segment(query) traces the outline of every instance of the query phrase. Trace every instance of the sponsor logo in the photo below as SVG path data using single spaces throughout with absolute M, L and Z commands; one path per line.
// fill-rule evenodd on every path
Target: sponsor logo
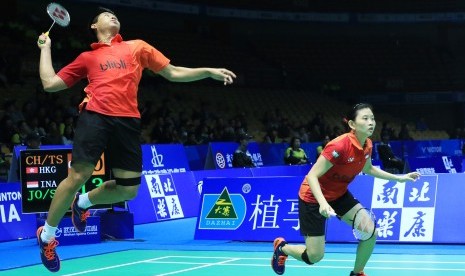
M 223 153 L 217 152 L 215 156 L 215 160 L 219 168 L 224 169 L 226 165 L 226 161 L 223 155 L 221 154 Z
M 235 230 L 241 225 L 244 220 L 246 211 L 246 206 L 244 197 L 240 194 L 230 194 L 226 186 L 220 194 L 204 194 L 202 205 L 201 215 L 199 225 L 199 229 Z
M 155 146 L 151 146 L 152 156 L 151 162 L 154 168 L 163 167 L 164 167 L 163 160 L 163 156 L 162 154 L 158 154 Z
M 106 63 L 102 64 L 100 64 L 100 68 L 102 72 L 103 72 L 110 69 L 126 69 L 126 64 L 124 60 L 120 59 L 119 61 L 111 61 L 107 60 Z

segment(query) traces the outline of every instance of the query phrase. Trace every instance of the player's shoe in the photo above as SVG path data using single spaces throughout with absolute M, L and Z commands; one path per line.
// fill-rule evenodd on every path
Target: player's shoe
M 279 237 L 275 239 L 273 244 L 274 248 L 273 257 L 272 255 L 271 264 L 272 268 L 276 274 L 280 275 L 284 274 L 285 270 L 285 263 L 287 259 L 288 255 L 287 255 L 282 251 L 282 247 L 288 243 L 281 237 Z
M 78 205 L 78 201 L 80 194 L 81 193 L 76 193 L 75 197 L 71 206 L 72 214 L 72 222 L 75 228 L 78 232 L 84 232 L 86 228 L 87 224 L 87 219 L 91 213 L 87 210 L 79 207 Z
M 357 273 L 356 273 L 352 271 L 351 270 L 350 276 L 369 276 L 363 272 L 364 271 Z
M 52 272 L 56 272 L 60 270 L 60 260 L 55 250 L 55 248 L 59 245 L 58 241 L 54 238 L 48 243 L 43 242 L 40 237 L 41 233 L 43 230 L 43 226 L 42 226 L 38 228 L 36 233 L 38 242 L 39 243 L 41 260 L 43 264 L 48 270 Z

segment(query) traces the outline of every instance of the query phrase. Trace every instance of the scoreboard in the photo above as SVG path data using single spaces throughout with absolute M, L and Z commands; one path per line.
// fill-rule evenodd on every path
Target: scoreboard
M 66 178 L 71 167 L 72 153 L 72 149 L 56 149 L 22 150 L 20 153 L 20 172 L 22 200 L 22 213 L 41 213 L 48 212 L 49 207 L 54 196 L 57 187 L 62 180 Z M 89 191 L 99 186 L 104 182 L 110 179 L 110 172 L 105 163 L 104 155 L 102 155 L 96 166 L 92 175 L 79 192 L 84 193 Z M 110 205 L 99 205 L 91 207 L 93 209 L 110 208 Z

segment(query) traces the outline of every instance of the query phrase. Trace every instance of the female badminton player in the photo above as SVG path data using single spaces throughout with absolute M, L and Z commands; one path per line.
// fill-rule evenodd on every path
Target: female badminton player
M 362 103 L 354 106 L 346 118 L 350 131 L 334 139 L 328 143 L 314 165 L 304 179 L 299 190 L 299 211 L 300 231 L 305 239 L 305 245 L 292 245 L 287 243 L 284 238 L 279 237 L 274 240 L 274 250 L 271 262 L 272 268 L 279 276 L 285 272 L 285 262 L 288 255 L 311 266 L 323 259 L 325 248 L 325 220 L 332 215 L 337 215 L 340 219 L 351 227 L 357 212 L 363 208 L 359 201 L 348 191 L 348 186 L 355 177 L 361 172 L 383 179 L 401 182 L 417 180 L 420 175 L 416 171 L 403 175 L 395 175 L 384 171 L 372 165 L 371 159 L 372 149 L 372 142 L 369 138 L 374 132 L 376 124 L 372 106 L 368 104 Z M 373 221 L 366 231 L 366 239 L 359 241 L 354 266 L 349 275 L 354 276 L 362 276 L 366 275 L 363 271 L 373 251 L 377 235 L 374 221 L 369 217 L 367 212 L 361 212 L 363 221 Z

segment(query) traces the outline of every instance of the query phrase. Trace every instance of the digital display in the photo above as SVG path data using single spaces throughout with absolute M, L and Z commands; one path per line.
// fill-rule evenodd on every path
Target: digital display
M 22 204 L 22 213 L 39 213 L 48 212 L 49 207 L 55 194 L 56 189 L 62 180 L 66 178 L 71 167 L 72 153 L 72 149 L 48 149 L 46 150 L 24 150 L 20 152 L 20 168 L 21 182 Z M 110 171 L 105 165 L 105 159 L 103 154 L 96 166 L 92 175 L 88 181 L 81 187 L 80 193 L 85 193 L 99 186 L 110 179 Z M 96 205 L 91 208 L 98 209 L 110 208 L 112 205 Z

